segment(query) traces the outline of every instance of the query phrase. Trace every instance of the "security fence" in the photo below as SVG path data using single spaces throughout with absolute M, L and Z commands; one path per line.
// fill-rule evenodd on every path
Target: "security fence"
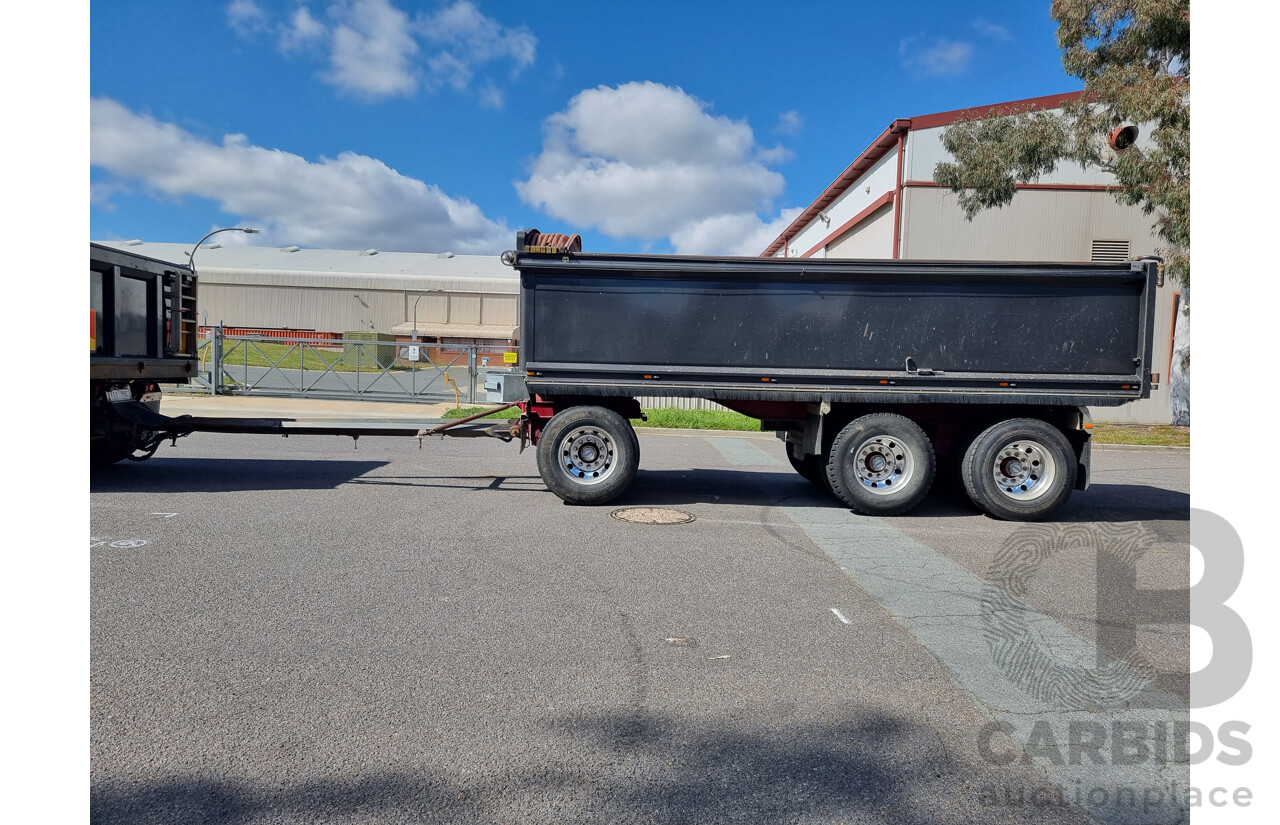
M 372 400 L 483 403 L 485 376 L 492 371 L 508 371 L 516 367 L 517 347 L 426 342 L 384 341 L 310 335 L 233 335 L 218 327 L 210 328 L 200 346 L 200 377 L 195 386 L 216 394 L 347 398 Z
M 256 331 L 251 334 L 232 334 L 220 327 L 202 328 L 198 375 L 187 389 L 224 395 L 301 396 L 321 398 L 485 404 L 485 377 L 490 373 L 515 370 L 520 351 L 517 346 L 469 345 L 445 343 L 366 340 L 328 334 Z M 699 410 L 724 410 L 720 404 L 700 398 L 645 397 L 638 399 L 644 408 L 673 408 Z

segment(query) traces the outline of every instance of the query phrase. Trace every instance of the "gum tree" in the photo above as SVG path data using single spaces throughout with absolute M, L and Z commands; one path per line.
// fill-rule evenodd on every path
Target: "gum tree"
M 1190 0 L 1053 0 L 1050 5 L 1065 71 L 1085 83 L 1081 98 L 1064 104 L 1061 112 L 991 110 L 957 122 L 945 130 L 942 141 L 954 160 L 937 164 L 933 180 L 953 191 L 969 220 L 985 209 L 1002 207 L 1013 200 L 1019 183 L 1030 183 L 1065 162 L 1103 168 L 1115 176 L 1114 196 L 1121 203 L 1137 206 L 1153 218 L 1153 228 L 1163 243 L 1159 251 L 1166 258 L 1166 274 L 1181 283 L 1182 309 L 1176 320 L 1171 386 L 1174 424 L 1189 424 L 1190 192 Z M 1115 130 L 1134 123 L 1144 133 L 1137 144 L 1117 149 L 1108 141 Z

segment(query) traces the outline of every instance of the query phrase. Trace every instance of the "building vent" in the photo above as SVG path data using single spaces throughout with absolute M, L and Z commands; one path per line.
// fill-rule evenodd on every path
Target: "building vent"
M 291 245 L 280 249 L 281 252 L 292 253 L 300 251 L 300 247 L 295 245 Z
M 1091 245 L 1091 262 L 1100 263 L 1122 263 L 1130 260 L 1130 240 L 1100 240 L 1094 239 Z

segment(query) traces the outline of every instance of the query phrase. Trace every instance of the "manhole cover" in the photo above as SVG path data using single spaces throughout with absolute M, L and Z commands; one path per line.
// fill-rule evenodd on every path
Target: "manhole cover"
M 681 511 L 669 509 L 636 507 L 619 509 L 610 513 L 611 517 L 626 522 L 645 524 L 680 524 L 692 522 L 696 518 L 691 514 Z

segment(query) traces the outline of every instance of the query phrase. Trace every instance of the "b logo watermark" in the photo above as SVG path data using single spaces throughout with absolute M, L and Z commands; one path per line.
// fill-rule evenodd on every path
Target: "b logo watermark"
M 1191 543 L 1204 557 L 1204 574 L 1196 585 L 1182 588 L 1149 589 L 1138 586 L 1138 565 L 1152 544 L 1153 535 L 1137 523 L 1104 524 L 1031 525 L 1012 534 L 1003 544 L 989 568 L 982 609 L 986 640 L 994 661 L 1007 678 L 1032 697 L 1058 708 L 1088 710 L 1111 708 L 1159 707 L 1143 696 L 1154 682 L 1159 671 L 1139 650 L 1137 642 L 1140 625 L 1201 626 L 1214 643 L 1210 663 L 1190 676 L 1191 708 L 1206 708 L 1228 700 L 1244 686 L 1252 667 L 1252 640 L 1245 622 L 1226 602 L 1239 586 L 1244 570 L 1243 546 L 1238 534 L 1224 518 L 1205 510 L 1191 509 Z M 1067 550 L 1094 554 L 1097 612 L 1093 661 L 1086 661 L 1068 646 L 1045 638 L 1043 615 L 1025 606 L 1030 581 L 1045 562 Z
M 1249 787 L 1199 789 L 1190 785 L 1189 766 L 1210 760 L 1236 767 L 1251 761 L 1250 725 L 1237 719 L 1221 722 L 1216 729 L 1189 719 L 1190 708 L 1208 708 L 1231 699 L 1245 684 L 1252 669 L 1253 643 L 1245 621 L 1227 602 L 1243 580 L 1244 554 L 1240 536 L 1224 518 L 1205 510 L 1190 510 L 1190 542 L 1203 556 L 1203 574 L 1194 585 L 1143 587 L 1141 578 L 1179 579 L 1191 559 L 1158 546 L 1157 535 L 1140 523 L 1127 521 L 1025 526 L 1010 534 L 988 568 L 981 606 L 983 632 L 992 660 L 1003 678 L 1017 686 L 1027 700 L 993 712 L 995 720 L 978 732 L 977 752 L 986 764 L 1016 769 L 1034 763 L 1048 773 L 1051 786 L 991 785 L 980 788 L 979 801 L 990 805 L 1069 805 L 1089 810 L 1103 821 L 1130 821 L 1133 815 L 1152 822 L 1184 822 L 1187 812 L 1203 805 L 1247 807 L 1254 801 Z M 1034 581 L 1060 588 L 1056 602 L 1062 608 L 1064 588 L 1079 588 L 1076 603 L 1087 610 L 1088 582 L 1082 587 L 1078 570 L 1093 564 L 1096 604 L 1093 639 L 1085 638 L 1029 604 L 1046 595 L 1031 588 Z M 1190 662 L 1176 669 L 1192 625 L 1202 628 L 1212 640 L 1212 658 L 1192 673 Z M 1140 628 L 1166 627 L 1161 668 L 1143 652 Z M 1045 575 L 1049 566 L 1065 571 L 1063 580 Z

